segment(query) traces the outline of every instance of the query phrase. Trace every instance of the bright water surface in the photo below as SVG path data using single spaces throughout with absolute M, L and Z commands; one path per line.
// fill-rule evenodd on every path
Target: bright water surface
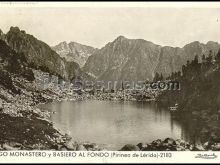
M 56 128 L 60 129 L 63 133 L 67 133 L 71 135 L 75 141 L 96 143 L 110 150 L 117 150 L 126 144 L 137 144 L 141 142 L 151 142 L 157 139 L 163 139 L 169 137 L 176 139 L 180 139 L 189 140 L 189 130 L 180 123 L 172 119 L 169 111 L 165 108 L 160 108 L 157 104 L 148 102 L 131 102 L 109 101 L 99 101 L 92 100 L 88 101 L 66 101 L 41 105 L 42 109 L 57 113 L 52 114 L 51 119 L 55 124 Z

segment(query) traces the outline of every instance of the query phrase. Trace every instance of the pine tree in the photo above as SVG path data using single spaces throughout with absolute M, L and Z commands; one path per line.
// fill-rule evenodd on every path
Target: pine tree
M 202 56 L 202 63 L 205 63 L 206 62 L 206 58 L 204 54 Z
M 163 81 L 164 78 L 163 77 L 162 72 L 160 76 L 160 81 Z
M 156 82 L 160 80 L 160 76 L 158 72 L 156 72 L 154 77 L 153 81 Z
M 198 55 L 195 55 L 194 60 L 192 62 L 193 65 L 197 65 L 198 63 Z
M 177 73 L 178 78 L 182 77 L 181 76 L 181 72 L 179 70 Z
M 219 63 L 220 61 L 220 50 L 219 48 L 218 52 L 215 57 L 216 62 Z
M 209 53 L 208 57 L 206 59 L 207 64 L 211 64 L 212 62 L 212 57 L 213 59 L 212 54 L 212 50 L 210 50 Z
M 173 71 L 171 74 L 171 78 L 172 80 L 175 79 L 175 73 Z
M 122 81 L 122 88 L 120 89 L 124 90 L 124 85 Z
M 186 73 L 186 66 L 184 65 L 183 64 L 182 69 L 183 77 Z
M 187 62 L 187 68 L 190 64 L 190 61 L 188 59 Z

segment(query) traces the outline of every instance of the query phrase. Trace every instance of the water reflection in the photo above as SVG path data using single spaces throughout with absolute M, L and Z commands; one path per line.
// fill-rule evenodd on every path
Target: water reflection
M 138 102 L 102 101 L 80 101 L 76 102 L 63 102 L 47 104 L 41 106 L 41 108 L 51 111 L 57 112 L 51 116 L 51 120 L 55 122 L 55 126 L 64 132 L 68 133 L 77 141 L 87 141 L 96 143 L 101 144 L 108 144 L 108 148 L 113 150 L 121 148 L 123 145 L 131 143 L 132 144 L 136 144 L 140 142 L 150 142 L 158 138 L 163 139 L 167 137 L 171 137 L 177 139 L 186 139 L 187 135 L 187 129 L 180 123 L 171 119 L 170 112 L 165 108 L 161 107 L 154 103 Z

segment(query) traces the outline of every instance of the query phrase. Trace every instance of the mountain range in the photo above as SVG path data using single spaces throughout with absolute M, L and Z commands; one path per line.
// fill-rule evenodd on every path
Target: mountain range
M 181 48 L 177 47 L 163 46 L 158 45 L 148 41 L 141 39 L 130 39 L 120 36 L 112 42 L 110 42 L 100 49 L 95 51 L 88 59 L 84 65 L 83 70 L 90 75 L 99 80 L 114 81 L 118 80 L 135 81 L 139 81 L 152 80 L 156 72 L 157 73 L 162 73 L 165 77 L 172 73 L 176 71 L 180 71 L 183 64 L 187 63 L 187 60 L 191 61 L 195 55 L 198 55 L 200 61 L 203 54 L 208 55 L 210 50 L 212 50 L 213 54 L 217 52 L 220 46 L 217 42 L 210 41 L 205 44 L 201 43 L 197 41 L 190 43 Z
M 17 27 L 11 27 L 9 31 L 5 35 L 0 29 L 0 40 L 2 40 L 12 49 L 18 54 L 23 54 L 27 62 L 26 62 L 30 67 L 54 74 L 62 78 L 71 80 L 77 77 L 80 77 L 84 79 L 109 80 L 113 81 L 120 80 L 140 81 L 151 80 L 153 79 L 156 73 L 162 73 L 164 77 L 169 76 L 172 72 L 181 71 L 182 65 L 186 64 L 188 60 L 191 61 L 195 55 L 199 55 L 199 62 L 204 53 L 207 57 L 211 49 L 213 54 L 217 53 L 220 47 L 219 43 L 210 41 L 205 44 L 196 41 L 188 44 L 181 48 L 179 47 L 162 46 L 142 39 L 129 39 L 123 36 L 119 36 L 114 41 L 107 43 L 103 48 L 99 49 L 73 42 L 68 43 L 66 42 L 62 42 L 56 46 L 52 47 L 34 37 L 33 35 L 28 34 L 23 30 L 21 30 Z

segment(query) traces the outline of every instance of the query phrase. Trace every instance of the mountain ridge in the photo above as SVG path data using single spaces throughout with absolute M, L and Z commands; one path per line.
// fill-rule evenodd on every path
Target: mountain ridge
M 65 41 L 61 42 L 56 48 L 52 48 L 47 44 L 22 30 L 17 27 L 11 27 L 9 31 L 5 34 L 0 29 L 0 39 L 4 40 L 12 49 L 19 53 L 24 53 L 25 56 L 29 64 L 37 68 L 56 75 L 66 79 L 73 79 L 80 75 L 84 75 L 84 77 L 92 76 L 98 80 L 128 80 L 139 81 L 152 80 L 156 73 L 161 73 L 166 77 L 173 72 L 180 71 L 182 66 L 189 60 L 189 61 L 193 60 L 194 56 L 198 54 L 200 62 L 203 54 L 208 55 L 211 49 L 214 55 L 219 50 L 220 46 L 219 42 L 209 41 L 206 43 L 202 43 L 198 41 L 194 41 L 181 47 L 162 46 L 143 39 L 130 39 L 121 35 L 111 42 L 108 43 L 100 49 L 95 48 L 72 41 L 68 43 Z
M 208 55 L 209 51 L 217 52 L 220 47 L 219 43 L 213 41 L 209 41 L 205 44 L 195 41 L 185 45 L 181 49 L 180 47 L 162 46 L 155 44 L 152 42 L 142 39 L 129 39 L 123 36 L 119 36 L 113 41 L 108 43 L 89 57 L 83 68 L 83 70 L 89 74 L 93 75 L 99 80 L 126 80 L 143 81 L 147 79 L 152 80 L 156 72 L 161 73 L 167 76 L 173 72 L 181 70 L 182 65 L 186 63 L 188 59 L 190 62 L 197 53 L 201 61 L 202 54 Z
M 2 32 L 0 36 L 0 40 L 1 39 L 7 43 L 10 47 L 18 53 L 23 53 L 25 56 L 29 65 L 33 68 L 42 70 L 60 77 L 66 80 L 71 80 L 81 75 L 86 76 L 82 71 L 77 63 L 73 62 L 65 61 L 67 60 L 61 57 L 44 42 L 40 40 L 39 40 L 32 35 L 28 34 L 23 30 L 21 30 L 17 27 L 11 27 L 9 31 L 5 34 Z

